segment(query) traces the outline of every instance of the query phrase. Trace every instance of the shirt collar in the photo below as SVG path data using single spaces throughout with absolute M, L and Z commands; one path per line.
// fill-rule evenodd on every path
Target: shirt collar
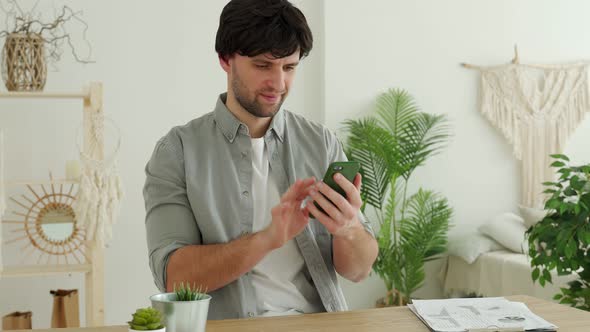
M 243 124 L 227 109 L 225 103 L 227 99 L 227 94 L 223 93 L 218 98 L 214 112 L 214 117 L 216 121 L 217 126 L 222 132 L 226 138 L 228 140 L 232 143 L 237 135 L 239 127 Z
M 226 107 L 227 93 L 221 93 L 218 99 L 214 111 L 214 117 L 218 127 L 222 132 L 228 141 L 233 142 L 241 126 L 242 126 L 247 134 L 248 130 L 247 126 L 238 120 L 232 112 Z M 274 133 L 281 142 L 282 142 L 284 138 L 285 116 L 282 107 L 273 117 L 267 133 L 270 131 Z
M 276 135 L 280 142 L 283 142 L 284 137 L 285 117 L 285 112 L 281 107 L 278 112 L 274 115 L 268 130 L 272 131 Z

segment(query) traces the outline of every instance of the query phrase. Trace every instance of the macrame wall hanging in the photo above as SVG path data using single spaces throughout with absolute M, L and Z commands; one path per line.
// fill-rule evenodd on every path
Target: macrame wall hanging
M 92 134 L 88 139 L 90 143 L 86 151 L 78 147 L 80 153 L 81 173 L 79 187 L 74 207 L 74 211 L 78 219 L 78 223 L 86 230 L 87 238 L 96 240 L 100 243 L 105 245 L 112 239 L 112 228 L 117 218 L 119 210 L 119 205 L 123 195 L 123 191 L 117 164 L 117 158 L 119 153 L 121 134 L 114 121 L 107 119 L 109 123 L 116 132 L 116 141 L 115 148 L 101 160 L 92 158 L 96 150 L 101 146 L 99 142 L 104 142 L 104 132 L 104 119 L 102 113 L 98 114 L 91 118 Z
M 588 76 L 587 72 L 589 63 L 585 62 L 568 64 L 542 65 L 520 64 L 518 57 L 518 52 L 515 45 L 515 57 L 510 64 L 486 67 L 464 64 L 464 67 L 477 70 L 481 73 L 480 82 L 479 105 L 481 113 L 495 126 L 499 129 L 512 146 L 515 157 L 521 161 L 522 184 L 521 204 L 528 207 L 542 208 L 545 200 L 543 182 L 554 180 L 554 172 L 550 167 L 550 154 L 562 153 L 567 140 L 579 125 L 590 108 Z

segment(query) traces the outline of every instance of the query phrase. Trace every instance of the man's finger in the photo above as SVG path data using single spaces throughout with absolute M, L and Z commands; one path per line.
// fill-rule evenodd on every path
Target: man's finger
M 307 206 L 307 204 L 305 204 L 305 205 L 301 211 L 304 216 L 306 219 L 310 218 L 310 212 Z
M 330 217 L 334 220 L 339 220 L 342 218 L 342 214 L 338 208 L 321 193 L 314 190 L 311 192 L 311 196 L 316 203 L 325 211 L 326 215 Z
M 355 187 L 356 187 L 358 191 L 360 191 L 362 183 L 362 175 L 359 173 L 358 172 L 354 179 L 353 183 Z
M 327 184 L 323 182 L 319 182 L 317 185 L 318 191 L 322 193 L 326 198 L 342 212 L 346 211 L 348 205 L 350 205 L 347 199 L 339 193 L 333 189 Z M 349 182 L 350 186 L 353 185 Z
M 334 220 L 333 220 L 324 213 L 319 210 L 313 203 L 311 200 L 306 203 L 306 207 L 305 207 L 315 218 L 317 220 L 326 227 L 327 230 L 331 233 L 335 232 L 335 228 L 336 229 L 338 225 L 336 224 Z
M 360 173 L 357 173 L 352 183 L 341 174 L 337 172 L 334 176 L 334 179 L 339 186 L 344 190 L 349 203 L 354 207 L 359 207 L 362 205 L 362 201 L 360 197 L 360 190 L 359 192 L 361 182 Z
M 357 189 L 356 186 L 340 173 L 336 173 L 333 178 L 336 183 L 348 194 L 352 193 Z
M 293 200 L 297 200 L 298 198 L 303 192 L 305 190 L 316 181 L 314 177 L 310 177 L 310 178 L 296 180 L 294 184 L 289 188 L 281 198 L 281 202 L 289 201 Z

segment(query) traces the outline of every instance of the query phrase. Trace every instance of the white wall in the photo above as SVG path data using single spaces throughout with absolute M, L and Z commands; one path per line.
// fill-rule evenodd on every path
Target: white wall
M 358 116 L 370 110 L 376 95 L 390 87 L 402 87 L 411 92 L 425 111 L 450 114 L 455 128 L 455 137 L 448 152 L 434 159 L 415 176 L 415 183 L 443 192 L 456 208 L 456 223 L 479 223 L 496 213 L 514 209 L 517 201 L 517 166 L 505 141 L 476 111 L 476 73 L 458 67 L 461 60 L 481 64 L 503 63 L 512 57 L 512 44 L 519 43 L 522 61 L 551 62 L 590 58 L 590 43 L 584 37 L 590 24 L 584 16 L 590 5 L 582 1 L 519 1 L 509 5 L 508 1 L 373 1 L 297 0 L 314 30 L 316 42 L 312 55 L 304 61 L 287 107 L 336 129 L 345 118 Z M 105 256 L 106 324 L 123 324 L 133 309 L 148 304 L 148 296 L 156 292 L 147 263 L 142 188 L 144 177 L 143 169 L 156 141 L 172 126 L 182 124 L 211 110 L 217 94 L 225 89 L 225 77 L 217 62 L 213 45 L 219 14 L 226 0 L 158 2 L 133 0 L 122 1 L 107 0 L 87 2 L 69 1 L 72 7 L 84 10 L 97 64 L 78 66 L 66 55 L 57 72 L 51 72 L 46 91 L 71 91 L 92 80 L 104 82 L 104 110 L 123 130 L 123 144 L 119 162 L 126 193 L 119 222 L 114 228 L 114 238 Z M 49 168 L 62 177 L 65 160 L 76 158 L 73 130 L 80 120 L 76 105 L 68 102 L 50 106 L 56 112 L 38 110 L 43 104 L 0 101 L 0 126 L 7 130 L 7 179 L 31 177 L 45 179 Z M 55 288 L 82 288 L 82 277 L 73 274 L 71 277 L 7 279 L 0 280 L 0 314 L 27 309 L 34 310 L 34 327 L 48 327 L 51 301 L 48 291 Z M 377 277 L 359 284 L 344 283 L 351 308 L 371 307 L 384 289 Z M 568 152 L 586 162 L 590 157 L 583 149 L 583 143 L 589 140 L 587 120 L 570 142 Z M 17 259 L 15 247 L 4 249 L 5 262 Z M 424 296 L 438 293 L 436 282 L 432 279 Z
M 151 154 L 156 141 L 175 125 L 182 124 L 212 110 L 220 93 L 226 90 L 225 74 L 219 66 L 214 46 L 219 16 L 226 1 L 117 1 L 104 1 L 68 2 L 73 9 L 82 9 L 89 28 L 88 35 L 93 47 L 96 64 L 86 66 L 76 65 L 66 51 L 58 72 L 49 72 L 46 91 L 77 91 L 89 81 L 102 81 L 104 85 L 104 111 L 123 129 L 122 146 L 119 163 L 126 194 L 118 223 L 114 229 L 114 238 L 105 255 L 105 324 L 124 324 L 136 307 L 149 305 L 148 297 L 157 292 L 148 265 L 145 236 L 142 188 L 145 179 L 144 167 Z M 47 179 L 47 171 L 51 169 L 56 177 L 63 177 L 65 160 L 77 158 L 75 146 L 75 129 L 81 120 L 81 106 L 75 102 L 52 101 L 48 106 L 41 102 L 0 100 L 0 127 L 5 128 L 7 180 L 35 178 L 40 180 Z M 83 276 L 74 274 L 68 277 L 1 279 L 0 284 L 0 315 L 17 310 L 32 310 L 34 328 L 49 327 L 51 308 L 50 288 L 83 288 Z M 321 45 L 303 61 L 293 91 L 285 106 L 318 121 L 323 118 L 321 110 Z M 320 41 L 322 28 L 321 3 L 311 0 L 298 0 L 298 4 L 309 16 L 309 20 Z M 20 245 L 6 246 L 3 251 L 5 265 L 18 262 Z M 52 13 L 51 6 L 43 7 L 46 13 Z M 5 24 L 0 14 L 0 28 Z M 11 237 L 4 231 L 4 238 Z
M 432 113 L 447 113 L 452 120 L 454 135 L 451 146 L 445 153 L 434 158 L 415 174 L 412 184 L 414 188 L 421 186 L 439 191 L 448 197 L 455 210 L 454 220 L 457 229 L 467 224 L 479 224 L 498 213 L 516 210 L 519 196 L 519 167 L 506 140 L 477 111 L 477 72 L 460 67 L 459 62 L 487 65 L 507 63 L 513 56 L 513 44 L 518 43 L 521 62 L 546 63 L 566 62 L 590 58 L 590 45 L 587 32 L 590 28 L 590 22 L 587 18 L 590 3 L 583 1 L 493 0 L 479 1 L 465 0 L 429 1 L 375 0 L 355 1 L 325 0 L 325 97 L 326 125 L 337 130 L 345 118 L 360 116 L 371 110 L 376 96 L 391 87 L 404 88 L 412 94 L 424 111 Z M 586 119 L 571 139 L 566 150 L 575 160 L 589 162 L 590 120 Z M 346 287 L 348 296 L 359 299 L 354 304 L 369 305 L 374 299 L 363 296 L 384 289 L 376 277 L 363 284 Z M 428 289 L 417 296 L 439 296 L 435 268 L 429 275 Z

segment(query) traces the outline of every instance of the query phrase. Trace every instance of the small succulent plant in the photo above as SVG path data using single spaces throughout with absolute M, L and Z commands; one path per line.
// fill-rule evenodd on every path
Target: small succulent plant
M 160 329 L 164 327 L 161 321 L 161 313 L 157 310 L 152 307 L 138 309 L 133 315 L 133 320 L 128 322 L 130 328 L 134 330 L 156 330 Z
M 174 292 L 176 295 L 176 301 L 196 301 L 201 300 L 206 298 L 207 289 L 193 284 L 192 288 L 189 283 L 185 283 L 181 282 L 179 286 L 174 285 Z

